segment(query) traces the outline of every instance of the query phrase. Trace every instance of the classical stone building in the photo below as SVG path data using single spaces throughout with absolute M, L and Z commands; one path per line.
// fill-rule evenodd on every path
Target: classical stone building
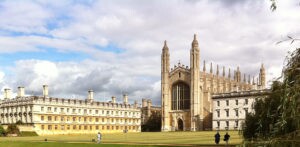
M 36 131 L 39 135 L 60 134 L 97 133 L 98 131 L 105 132 L 123 132 L 123 130 L 127 130 L 130 132 L 140 132 L 141 128 L 141 110 L 138 106 L 137 101 L 133 104 L 128 104 L 128 96 L 124 94 L 122 103 L 116 103 L 116 97 L 112 97 L 111 102 L 104 102 L 94 101 L 93 91 L 89 90 L 87 99 L 83 100 L 77 99 L 70 99 L 50 97 L 48 94 L 48 85 L 43 85 L 43 96 L 25 96 L 25 91 L 24 87 L 18 87 L 18 96 L 14 98 L 11 97 L 11 89 L 5 89 L 4 94 L 4 98 L 0 102 L 0 120 L 2 125 L 12 124 L 20 121 L 26 125 L 31 127 L 32 131 Z
M 217 93 L 222 93 L 236 91 L 241 91 L 257 89 L 265 89 L 265 70 L 262 64 L 259 75 L 259 82 L 256 84 L 251 84 L 250 75 L 249 75 L 247 80 L 245 73 L 243 78 L 238 66 L 231 78 L 231 73 L 229 68 L 227 76 L 225 74 L 225 67 L 220 71 L 218 64 L 217 66 L 216 73 L 213 73 L 212 63 L 207 74 L 204 60 L 203 71 L 200 71 L 200 50 L 196 36 L 194 35 L 190 51 L 190 67 L 183 65 L 179 63 L 172 68 L 170 68 L 170 58 L 169 49 L 165 40 L 161 57 L 161 84 L 162 118 L 162 131 L 190 130 L 194 131 L 212 129 L 212 94 Z
M 246 114 L 254 112 L 254 108 L 253 107 L 256 100 L 257 99 L 263 99 L 269 95 L 270 91 L 266 89 L 262 90 L 258 90 L 240 91 L 231 92 L 227 93 L 215 94 L 212 96 L 213 104 L 213 130 L 240 130 L 242 129 L 242 125 L 246 117 Z

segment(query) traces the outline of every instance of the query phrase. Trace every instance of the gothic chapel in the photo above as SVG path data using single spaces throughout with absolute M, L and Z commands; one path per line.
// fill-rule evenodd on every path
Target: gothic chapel
M 209 73 L 206 72 L 205 62 L 204 60 L 203 71 L 200 71 L 200 50 L 196 35 L 195 34 L 190 51 L 190 67 L 182 65 L 180 62 L 172 68 L 170 68 L 170 58 L 169 49 L 165 40 L 161 57 L 161 92 L 162 114 L 162 126 L 161 131 L 187 131 L 210 130 L 212 127 L 212 102 L 211 98 L 212 94 L 239 91 L 244 91 L 256 89 L 265 89 L 265 70 L 262 63 L 259 75 L 259 80 L 256 82 L 250 82 L 250 74 L 247 81 L 245 73 L 242 81 L 240 70 L 238 66 L 236 71 L 234 71 L 233 78 L 231 76 L 230 67 L 227 76 L 225 76 L 225 67 L 224 67 L 221 75 L 219 71 L 219 66 L 217 66 L 216 73 L 213 73 L 212 64 L 211 65 Z

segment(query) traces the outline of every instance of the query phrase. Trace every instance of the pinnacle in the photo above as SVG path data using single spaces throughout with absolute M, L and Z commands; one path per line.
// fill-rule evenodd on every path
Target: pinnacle
M 197 36 L 198 35 L 194 34 L 194 38 L 192 44 L 193 47 L 198 46 Z
M 163 49 L 168 49 L 167 42 L 165 39 Z

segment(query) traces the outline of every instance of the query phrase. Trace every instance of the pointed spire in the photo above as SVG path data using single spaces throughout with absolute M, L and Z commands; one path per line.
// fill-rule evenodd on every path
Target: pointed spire
M 224 78 L 225 76 L 225 66 L 223 66 L 223 73 L 222 74 Z
M 231 76 L 231 72 L 229 67 L 228 73 L 228 77 L 230 80 Z
M 261 69 L 264 69 L 264 64 L 262 62 L 261 66 Z
M 212 63 L 211 61 L 210 69 L 210 73 L 213 73 Z
M 204 59 L 203 66 L 203 70 L 205 73 L 206 69 L 206 64 Z
M 198 47 L 197 35 L 195 34 L 194 33 L 194 38 L 192 43 L 192 47 Z
M 165 39 L 164 43 L 163 50 L 169 50 L 168 46 L 167 45 L 167 41 Z
M 219 73 L 219 67 L 217 63 L 217 69 L 216 74 L 218 77 Z
M 255 82 L 254 77 L 253 75 L 252 84 L 253 85 L 255 85 Z
M 246 83 L 246 74 L 244 72 L 244 77 L 243 82 Z
M 250 82 L 251 80 L 251 78 L 249 74 L 248 77 L 248 84 L 252 83 Z

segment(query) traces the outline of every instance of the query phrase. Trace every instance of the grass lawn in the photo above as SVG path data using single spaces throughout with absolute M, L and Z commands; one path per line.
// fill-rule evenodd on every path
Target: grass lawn
M 200 132 L 154 132 L 132 133 L 127 133 L 103 134 L 103 138 L 101 146 L 125 146 L 119 144 L 127 144 L 130 146 L 140 145 L 144 146 L 153 145 L 159 146 L 160 145 L 214 145 L 214 137 L 215 131 L 202 131 Z M 81 146 L 84 144 L 84 146 L 100 146 L 93 143 L 91 139 L 96 139 L 96 134 L 87 134 L 85 135 L 60 135 L 44 136 L 22 137 L 0 137 L 0 146 L 11 147 L 15 147 L 19 145 L 24 146 L 36 147 L 61 146 L 65 147 L 72 146 L 72 147 Z M 242 141 L 242 136 L 238 135 L 238 131 L 229 131 L 230 139 L 229 144 L 240 144 Z M 222 140 L 225 133 L 221 131 L 221 144 L 226 143 Z M 49 142 L 43 142 L 46 137 Z

